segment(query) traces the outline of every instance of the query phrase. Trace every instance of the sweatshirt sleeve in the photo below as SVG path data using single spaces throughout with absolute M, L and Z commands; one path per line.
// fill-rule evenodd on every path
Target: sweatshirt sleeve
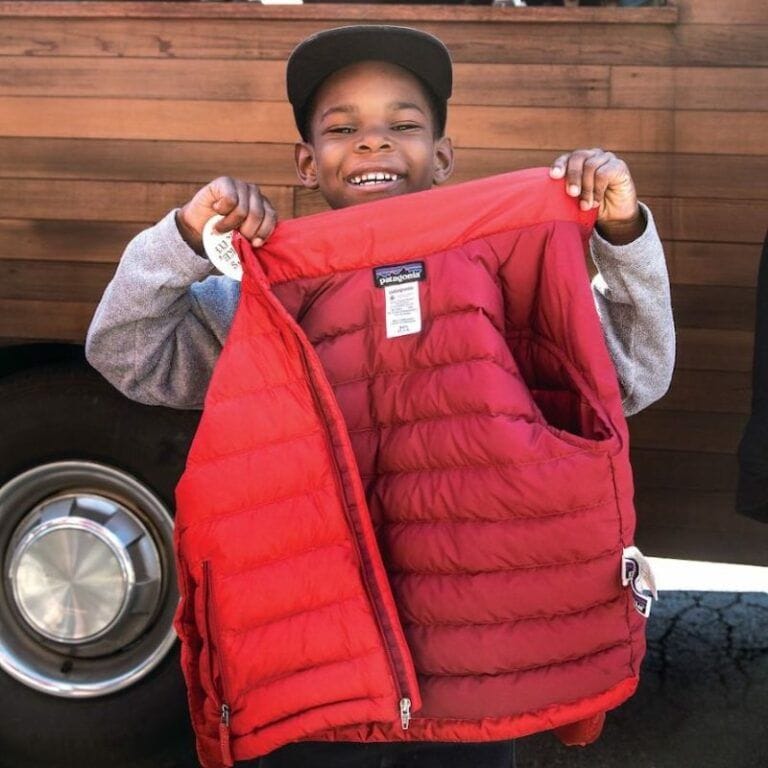
M 193 251 L 182 238 L 176 226 L 174 209 L 157 224 L 141 233 L 129 243 L 112 280 L 108 285 L 98 306 L 87 334 L 85 350 L 89 363 L 127 397 L 146 404 L 195 409 L 202 408 L 209 381 L 234 315 L 239 298 L 239 283 L 224 276 L 213 276 L 210 262 Z
M 672 313 L 669 280 L 663 250 L 650 209 L 640 202 L 647 221 L 644 233 L 631 243 L 619 246 L 610 244 L 595 231 L 590 241 L 590 253 L 598 271 L 592 282 L 592 290 L 609 352 L 614 362 L 621 389 L 623 410 L 628 416 L 638 412 L 663 396 L 669 388 L 675 360 L 675 332 Z

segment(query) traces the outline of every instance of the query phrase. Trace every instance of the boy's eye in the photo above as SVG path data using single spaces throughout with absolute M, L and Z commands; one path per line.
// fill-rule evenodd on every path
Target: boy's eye
M 353 133 L 354 128 L 350 126 L 333 126 L 326 130 L 330 133 L 345 134 Z
M 415 123 L 399 123 L 394 126 L 394 130 L 399 131 L 405 131 L 413 129 L 417 129 L 421 126 Z

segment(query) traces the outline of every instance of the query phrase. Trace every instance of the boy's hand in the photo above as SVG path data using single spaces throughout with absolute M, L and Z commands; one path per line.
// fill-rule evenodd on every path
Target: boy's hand
M 237 228 L 243 236 L 249 240 L 254 247 L 260 247 L 272 233 L 277 222 L 277 215 L 274 208 L 268 199 L 262 195 L 257 185 L 227 177 L 219 177 L 198 191 L 188 203 L 181 208 L 176 217 L 177 226 L 184 240 L 198 253 L 203 254 L 202 231 L 205 224 L 213 215 L 220 214 L 224 216 L 215 229 L 220 232 L 226 232 Z
M 580 198 L 580 206 L 583 211 L 598 208 L 597 229 L 610 242 L 617 245 L 629 243 L 641 235 L 645 228 L 645 220 L 638 203 L 634 183 L 625 162 L 610 152 L 596 148 L 577 150 L 560 156 L 552 164 L 549 175 L 555 179 L 565 179 L 566 190 L 569 195 Z

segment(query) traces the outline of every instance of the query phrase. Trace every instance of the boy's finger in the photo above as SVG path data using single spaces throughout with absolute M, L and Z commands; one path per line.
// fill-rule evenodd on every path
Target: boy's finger
M 570 153 L 565 153 L 556 158 L 552 163 L 549 172 L 551 178 L 561 178 L 564 176 L 569 154 Z
M 620 171 L 622 166 L 622 162 L 612 154 L 609 160 L 598 168 L 595 175 L 595 200 L 600 204 L 603 202 L 606 192 L 612 181 Z
M 248 215 L 249 203 L 249 195 L 248 186 L 245 182 L 238 180 L 233 180 L 235 188 L 236 201 L 233 207 L 229 210 L 225 216 L 216 226 L 216 230 L 223 233 L 238 228 Z
M 237 190 L 234 179 L 227 177 L 219 177 L 209 184 L 208 189 L 212 199 L 211 206 L 217 213 L 225 216 L 230 213 L 237 204 Z
M 264 217 L 259 228 L 252 240 L 253 247 L 260 247 L 268 238 L 272 233 L 277 223 L 277 214 L 268 199 L 262 197 L 264 206 Z
M 257 185 L 248 185 L 248 212 L 247 216 L 240 226 L 240 232 L 246 239 L 251 240 L 255 235 L 261 225 L 265 213 L 264 200 Z
M 565 177 L 566 187 L 566 191 L 570 196 L 575 197 L 580 196 L 582 187 L 582 180 L 584 164 L 589 157 L 593 154 L 594 150 L 577 150 L 571 154 L 568 160 Z
M 596 175 L 599 169 L 608 162 L 612 157 L 611 153 L 599 151 L 585 159 L 582 171 L 581 183 L 580 208 L 586 211 L 591 209 L 594 205 L 594 198 L 596 183 Z

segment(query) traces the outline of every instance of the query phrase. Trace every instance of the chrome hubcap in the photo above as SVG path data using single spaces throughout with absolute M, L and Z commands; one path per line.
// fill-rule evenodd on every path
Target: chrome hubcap
M 3 557 L 4 590 L 0 607 L 0 667 L 29 686 L 58 696 L 83 697 L 103 695 L 131 685 L 154 668 L 174 643 L 172 624 L 176 595 L 172 554 L 172 520 L 159 499 L 134 478 L 114 468 L 89 462 L 57 462 L 28 471 L 0 488 L 0 553 Z
M 51 526 L 42 526 L 26 536 L 16 551 L 11 566 L 10 577 L 14 587 L 14 596 L 21 613 L 33 629 L 50 638 L 62 642 L 77 643 L 97 637 L 110 627 L 123 610 L 133 577 L 132 568 L 120 550 L 98 528 L 88 531 L 87 520 L 75 518 L 67 523 L 56 522 Z
M 152 612 L 146 610 L 147 605 L 156 607 L 160 598 L 162 583 L 162 565 L 160 555 L 149 530 L 125 505 L 101 496 L 80 494 L 55 496 L 38 505 L 19 526 L 12 542 L 9 575 L 17 608 L 31 629 L 47 638 L 61 643 L 82 644 L 108 635 L 126 644 L 143 631 Z M 144 620 L 135 620 L 138 613 Z

